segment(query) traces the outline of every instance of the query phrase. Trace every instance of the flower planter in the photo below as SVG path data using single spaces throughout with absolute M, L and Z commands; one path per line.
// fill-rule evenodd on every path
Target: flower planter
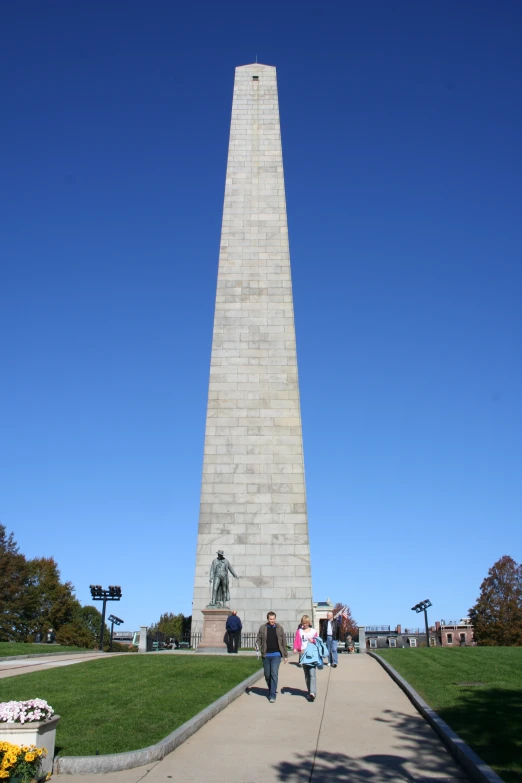
M 13 723 L 0 722 L 0 741 L 4 741 L 17 745 L 33 745 L 47 750 L 47 756 L 42 759 L 42 765 L 38 776 L 43 777 L 49 772 L 52 772 L 53 762 L 55 747 L 56 728 L 60 719 L 60 715 L 55 715 L 47 720 L 39 722 Z

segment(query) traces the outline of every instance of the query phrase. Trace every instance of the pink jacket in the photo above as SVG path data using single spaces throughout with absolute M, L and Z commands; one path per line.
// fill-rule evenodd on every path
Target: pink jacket
M 300 632 L 301 628 L 298 628 L 295 635 L 293 648 L 294 652 L 301 651 L 302 649 L 302 637 Z M 318 636 L 317 631 L 314 631 L 314 636 L 310 637 L 309 641 L 314 638 Z

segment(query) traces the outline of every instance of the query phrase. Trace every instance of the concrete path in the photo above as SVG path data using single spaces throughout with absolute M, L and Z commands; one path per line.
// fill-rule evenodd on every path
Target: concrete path
M 0 679 L 47 669 L 75 664 L 88 661 L 128 654 L 129 653 L 104 653 L 93 651 L 93 653 L 81 653 L 61 654 L 54 656 L 47 656 L 40 658 L 24 658 L 0 661 Z
M 311 704 L 305 698 L 304 673 L 294 662 L 280 668 L 279 693 L 275 705 L 268 702 L 263 680 L 229 706 L 174 752 L 157 764 L 108 775 L 56 776 L 55 780 L 65 783 L 205 783 L 348 783 L 443 782 L 461 783 L 468 778 L 452 759 L 437 737 L 402 692 L 375 660 L 366 655 L 340 655 L 339 667 L 318 672 L 318 698 Z

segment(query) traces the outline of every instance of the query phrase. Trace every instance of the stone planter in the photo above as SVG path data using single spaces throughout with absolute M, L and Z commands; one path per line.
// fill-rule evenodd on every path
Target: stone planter
M 16 745 L 33 745 L 47 750 L 47 756 L 42 759 L 42 764 L 40 773 L 40 777 L 44 777 L 48 772 L 52 772 L 55 747 L 56 728 L 60 719 L 60 715 L 55 715 L 48 720 L 39 722 L 15 723 L 0 723 L 0 741 L 4 741 Z

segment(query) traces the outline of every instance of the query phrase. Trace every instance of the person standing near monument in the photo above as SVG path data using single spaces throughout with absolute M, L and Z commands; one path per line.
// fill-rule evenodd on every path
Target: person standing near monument
M 335 619 L 332 611 L 328 611 L 327 616 L 327 620 L 323 624 L 321 635 L 322 640 L 325 642 L 328 652 L 328 661 L 327 665 L 332 665 L 333 668 L 336 668 L 338 664 L 338 642 L 340 637 L 341 623 L 336 619 Z
M 209 582 L 212 583 L 212 595 L 210 607 L 220 606 L 224 607 L 230 598 L 228 571 L 237 579 L 239 578 L 229 562 L 224 556 L 224 550 L 217 550 L 218 557 L 214 559 L 211 566 Z
M 286 639 L 283 627 L 276 623 L 276 615 L 274 611 L 267 614 L 267 623 L 262 625 L 259 629 L 257 639 L 257 644 L 260 650 L 263 662 L 265 679 L 267 684 L 269 702 L 274 703 L 276 698 L 279 668 L 282 657 L 286 665 L 288 659 L 288 655 L 286 645 Z
M 237 614 L 237 610 L 234 609 L 231 615 L 227 619 L 226 626 L 226 630 L 228 634 L 228 653 L 237 653 L 240 646 L 242 625 L 241 621 Z

